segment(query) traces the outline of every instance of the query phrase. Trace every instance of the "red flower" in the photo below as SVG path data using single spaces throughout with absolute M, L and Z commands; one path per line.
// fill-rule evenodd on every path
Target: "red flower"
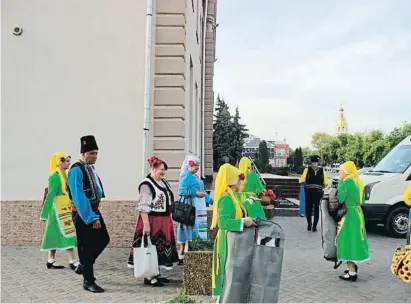
M 263 194 L 270 197 L 272 201 L 273 200 L 277 197 L 276 196 L 275 193 L 271 190 L 266 189 Z

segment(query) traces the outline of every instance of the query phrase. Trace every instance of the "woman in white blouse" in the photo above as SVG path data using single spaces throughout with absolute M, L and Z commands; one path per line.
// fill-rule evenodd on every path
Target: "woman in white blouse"
M 128 262 L 129 267 L 133 268 L 133 247 L 141 247 L 141 242 L 144 236 L 150 236 L 152 244 L 156 246 L 158 258 L 159 266 L 164 266 L 168 269 L 172 268 L 173 264 L 178 261 L 174 229 L 171 214 L 171 210 L 174 197 L 172 192 L 168 183 L 164 178 L 167 168 L 167 164 L 156 157 L 150 157 L 149 162 L 151 172 L 143 181 L 139 186 L 139 199 L 137 209 L 138 214 L 137 219 L 137 224 Z M 164 286 L 164 283 L 170 283 L 169 279 L 159 276 L 155 277 L 145 278 L 144 283 L 151 286 Z

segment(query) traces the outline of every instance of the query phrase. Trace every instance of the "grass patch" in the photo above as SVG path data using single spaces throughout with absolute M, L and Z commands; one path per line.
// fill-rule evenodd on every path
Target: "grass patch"
M 190 297 L 189 296 L 184 294 L 181 294 L 176 297 L 170 300 L 168 303 L 195 303 L 195 300 Z

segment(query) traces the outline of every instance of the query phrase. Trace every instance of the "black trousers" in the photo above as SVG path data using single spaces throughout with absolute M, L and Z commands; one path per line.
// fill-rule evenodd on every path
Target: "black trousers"
M 306 213 L 307 221 L 308 225 L 311 225 L 316 228 L 319 220 L 320 203 L 323 196 L 323 192 L 314 192 L 308 191 L 306 190 L 305 198 L 306 206 Z M 314 222 L 312 222 L 312 215 L 314 211 Z
M 82 264 L 84 283 L 93 284 L 95 280 L 94 273 L 94 264 L 99 255 L 100 255 L 110 242 L 110 238 L 103 218 L 100 212 L 96 212 L 100 217 L 101 229 L 94 229 L 91 224 L 87 225 L 81 218 L 78 214 L 74 214 L 74 222 L 76 230 L 77 238 L 78 253 L 80 262 Z

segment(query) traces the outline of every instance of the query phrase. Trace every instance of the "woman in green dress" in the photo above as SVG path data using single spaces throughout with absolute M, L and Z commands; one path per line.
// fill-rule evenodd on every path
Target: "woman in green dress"
M 46 265 L 48 269 L 62 269 L 64 266 L 57 264 L 55 260 L 56 250 L 67 250 L 69 261 L 69 265 L 72 270 L 75 270 L 79 263 L 75 258 L 75 254 L 74 249 L 77 245 L 76 232 L 72 218 L 71 209 L 71 204 L 68 192 L 67 180 L 67 176 L 66 172 L 70 166 L 71 158 L 63 153 L 59 152 L 52 155 L 50 162 L 50 174 L 48 182 L 48 190 L 40 216 L 42 220 L 46 222 L 46 226 L 41 245 L 41 251 L 48 251 L 48 260 Z
M 369 252 L 364 217 L 361 206 L 364 199 L 364 187 L 359 178 L 357 170 L 355 165 L 352 161 L 348 161 L 340 166 L 339 174 L 341 181 L 338 186 L 337 194 L 337 198 L 340 204 L 345 204 L 347 212 L 338 225 L 338 230 L 336 239 L 337 249 L 337 256 L 338 260 L 347 262 L 347 271 L 339 278 L 346 281 L 356 281 L 358 268 L 356 263 L 369 260 Z
M 235 193 L 239 191 L 242 174 L 237 168 L 229 164 L 225 164 L 220 167 L 216 179 L 211 229 L 218 228 L 219 229 L 215 240 L 213 256 L 212 279 L 212 295 L 217 298 L 221 295 L 223 284 L 225 270 L 226 252 L 226 244 L 227 232 L 232 231 L 243 231 L 244 227 L 250 227 L 255 224 L 253 220 L 247 216 L 247 212 L 245 208 L 237 198 Z
M 264 191 L 264 188 L 259 177 L 256 173 L 251 170 L 251 160 L 247 157 L 242 157 L 239 163 L 239 171 L 243 174 L 244 178 L 241 182 L 240 191 L 236 193 L 237 198 L 242 202 L 244 206 L 247 210 L 248 216 L 254 219 L 258 218 L 262 219 L 266 219 L 265 213 L 260 200 L 259 197 Z

